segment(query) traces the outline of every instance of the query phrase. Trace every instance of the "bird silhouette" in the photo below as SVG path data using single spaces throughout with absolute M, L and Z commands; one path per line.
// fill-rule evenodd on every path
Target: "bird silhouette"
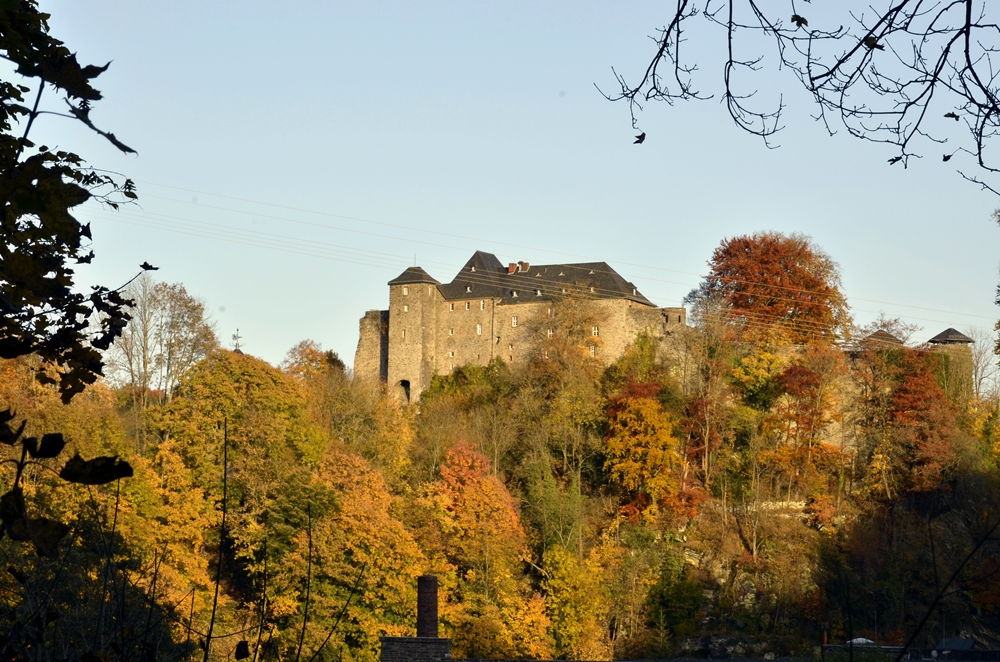
M 633 144 L 641 144 L 645 141 L 646 136 L 645 132 L 643 132 L 636 136 L 636 138 Z
M 959 121 L 960 117 L 955 113 L 953 112 L 949 112 L 944 115 L 945 118 L 950 118 L 956 120 L 954 121 Z
M 795 23 L 797 27 L 800 28 L 804 26 L 808 27 L 808 21 L 803 17 L 794 13 L 791 18 L 791 21 Z
M 146 271 L 157 270 L 160 268 L 156 267 L 155 267 L 149 264 L 148 262 L 144 261 L 140 266 L 140 268 Z
M 902 156 L 898 156 L 888 159 L 888 164 L 893 165 L 898 162 L 902 160 Z
M 954 155 L 950 154 L 947 154 L 943 155 L 943 162 L 945 162 L 949 161 L 952 157 Z
M 864 46 L 870 50 L 875 49 L 880 50 L 884 50 L 884 46 L 878 43 L 876 37 L 872 35 L 869 35 L 864 38 L 863 42 Z

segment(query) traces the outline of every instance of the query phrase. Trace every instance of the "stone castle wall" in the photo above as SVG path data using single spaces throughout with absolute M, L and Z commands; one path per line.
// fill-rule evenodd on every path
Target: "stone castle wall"
M 549 330 L 557 327 L 561 303 L 551 301 L 526 301 L 522 303 L 502 303 L 493 298 L 445 299 L 434 284 L 390 285 L 389 311 L 369 311 L 361 321 L 361 335 L 355 360 L 355 376 L 364 379 L 380 379 L 402 401 L 414 400 L 429 386 L 434 374 L 447 374 L 457 367 L 470 363 L 484 365 L 498 357 L 511 364 L 525 363 L 544 350 Z M 626 299 L 593 299 L 578 302 L 586 320 L 584 334 L 592 334 L 595 340 L 594 355 L 607 365 L 618 359 L 642 330 L 661 338 L 673 329 L 686 328 L 685 308 L 657 308 Z
M 386 381 L 388 373 L 389 321 L 389 311 L 370 310 L 365 315 L 360 321 L 359 341 L 354 361 L 354 378 L 366 381 Z

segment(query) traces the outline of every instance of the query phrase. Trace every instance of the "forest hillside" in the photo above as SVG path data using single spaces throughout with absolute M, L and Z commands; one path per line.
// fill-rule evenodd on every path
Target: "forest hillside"
M 7 535 L 0 543 L 0 615 L 12 624 L 3 654 L 12 659 L 188 659 L 377 660 L 380 636 L 414 634 L 417 575 L 435 573 L 442 587 L 441 626 L 458 656 L 594 660 L 714 656 L 812 655 L 818 644 L 864 636 L 882 644 L 932 646 L 944 636 L 968 636 L 1000 649 L 1000 551 L 990 534 L 1000 518 L 1000 423 L 991 338 L 977 338 L 968 355 L 910 342 L 915 329 L 885 316 L 867 328 L 854 327 L 835 263 L 805 238 L 765 233 L 723 241 L 709 263 L 710 274 L 688 300 L 691 326 L 664 338 L 639 333 L 625 355 L 608 367 L 586 352 L 587 299 L 566 300 L 557 306 L 558 332 L 524 364 L 467 365 L 436 378 L 417 404 L 401 405 L 378 384 L 355 380 L 338 356 L 307 339 L 290 349 L 280 367 L 220 345 L 203 303 L 179 285 L 141 278 L 131 287 L 131 322 L 106 357 L 106 376 L 64 404 L 56 387 L 36 377 L 57 371 L 34 355 L 0 361 L 0 408 L 13 416 L 2 425 L 33 438 L 61 431 L 69 454 L 124 458 L 133 475 L 101 484 L 68 484 L 57 476 L 66 459 L 28 458 L 5 437 L 5 480 L 22 485 L 24 507 L 68 527 L 56 550 Z

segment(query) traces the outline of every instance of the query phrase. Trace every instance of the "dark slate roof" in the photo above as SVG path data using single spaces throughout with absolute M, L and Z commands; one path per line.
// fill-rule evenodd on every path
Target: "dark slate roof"
M 953 328 L 949 328 L 933 337 L 927 342 L 934 344 L 970 344 L 974 342 L 971 338 L 961 333 Z
M 390 285 L 425 283 L 439 285 L 439 282 L 428 274 L 421 267 L 415 266 L 408 268 L 398 276 L 387 283 Z
M 524 303 L 534 301 L 552 301 L 568 295 L 609 299 L 626 299 L 650 306 L 655 305 L 639 292 L 633 283 L 627 281 L 605 262 L 568 264 L 532 265 L 524 263 L 517 264 L 513 273 L 491 253 L 477 251 L 450 283 L 440 285 L 439 289 L 446 300 L 478 298 L 497 298 L 503 303 Z
M 902 345 L 903 343 L 900 339 L 885 331 L 880 329 L 866 338 L 867 341 L 876 342 L 886 344 Z

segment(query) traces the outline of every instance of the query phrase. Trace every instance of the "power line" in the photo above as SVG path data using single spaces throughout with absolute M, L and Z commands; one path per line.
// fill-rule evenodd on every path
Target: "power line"
M 174 186 L 142 181 L 143 184 L 268 207 L 351 221 L 433 235 L 460 239 L 482 243 L 489 243 L 537 252 L 538 248 L 511 243 L 425 229 L 350 216 L 249 199 Z M 394 240 L 456 250 L 468 250 L 468 248 L 390 235 L 367 232 L 360 230 L 269 215 L 231 208 L 148 194 L 144 194 L 145 197 L 266 218 Z M 855 297 L 851 298 L 856 301 L 976 318 L 993 321 L 993 317 L 914 305 Z M 615 260 L 616 264 L 703 278 L 701 274 L 632 262 Z M 773 284 L 741 280 L 742 284 L 759 286 L 796 293 L 807 292 L 799 288 L 795 288 Z M 600 261 L 588 256 L 545 249 L 541 252 L 587 260 Z M 660 280 L 667 283 L 686 285 L 675 281 Z

